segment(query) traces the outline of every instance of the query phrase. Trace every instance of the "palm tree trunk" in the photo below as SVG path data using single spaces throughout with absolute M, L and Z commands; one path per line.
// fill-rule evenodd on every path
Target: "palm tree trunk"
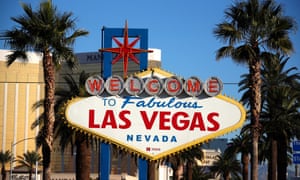
M 85 180 L 90 179 L 90 174 L 91 156 L 91 146 L 86 138 L 82 134 L 78 133 L 76 133 L 76 148 L 77 146 L 76 155 L 76 179 L 79 180 Z
M 30 168 L 29 175 L 29 180 L 32 180 L 32 168 Z
M 223 179 L 226 180 L 230 180 L 230 173 L 227 173 L 223 174 Z
M 187 164 L 187 180 L 192 180 L 193 170 L 193 162 L 188 161 Z
M 284 135 L 281 135 L 277 145 L 278 149 L 278 159 L 277 164 L 278 174 L 278 178 L 279 180 L 283 179 L 287 179 L 287 169 L 288 163 L 287 165 L 288 160 L 287 155 L 287 143 Z
M 242 162 L 243 168 L 242 172 L 243 180 L 248 180 L 249 172 L 248 173 L 249 169 L 248 171 L 249 165 L 249 155 L 246 153 L 242 153 Z
M 55 103 L 55 68 L 51 55 L 49 51 L 45 51 L 44 53 L 43 64 L 44 73 L 45 87 L 45 94 L 44 113 L 45 117 L 44 132 L 45 143 L 43 143 L 43 180 L 50 180 L 51 178 L 51 153 L 53 145 L 53 133 L 55 117 L 54 107 Z
M 49 180 L 51 179 L 50 174 L 51 176 L 51 171 L 50 162 L 51 156 L 51 152 L 49 148 L 46 144 L 43 144 L 42 148 L 43 160 L 43 179 L 48 180 Z
M 156 169 L 155 165 L 156 165 L 155 161 L 148 161 L 148 180 L 155 180 L 156 178 L 156 171 L 155 173 Z
M 270 159 L 271 163 L 270 161 L 271 165 L 271 180 L 277 180 L 277 158 L 278 154 L 277 147 L 277 140 L 276 140 L 273 138 L 272 137 L 271 143 L 272 147 L 271 152 L 271 161 Z
M 251 113 L 252 135 L 252 147 L 251 166 L 252 180 L 258 180 L 258 163 L 259 165 L 258 158 L 258 144 L 261 128 L 260 122 L 259 121 L 261 109 L 261 71 L 260 69 L 261 65 L 261 61 L 259 60 L 253 60 L 249 63 L 250 79 L 250 84 L 251 96 L 250 100 L 251 110 L 250 109 Z
M 173 179 L 176 180 L 181 180 L 179 179 L 182 173 L 182 164 L 179 164 L 175 167 L 173 167 Z
M 6 174 L 5 165 L 3 162 L 1 170 L 2 180 L 6 180 Z

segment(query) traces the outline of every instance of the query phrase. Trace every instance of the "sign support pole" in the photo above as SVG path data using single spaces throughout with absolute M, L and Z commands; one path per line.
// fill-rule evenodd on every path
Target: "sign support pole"
M 100 180 L 109 180 L 110 168 L 110 149 L 109 144 L 103 143 L 100 144 L 100 149 L 101 151 L 99 157 L 100 163 L 99 176 Z M 124 29 L 118 28 L 104 28 L 103 26 L 102 33 L 102 48 L 108 48 L 112 47 L 112 37 L 123 37 Z M 128 36 L 133 37 L 140 37 L 140 47 L 147 50 L 148 48 L 148 30 L 146 29 L 129 29 L 128 32 Z M 107 52 L 105 52 L 101 55 L 103 55 L 102 70 L 103 68 L 102 74 L 103 72 L 102 76 L 106 79 L 110 76 L 112 75 L 112 54 Z M 139 179 L 146 180 L 147 180 L 148 165 L 147 161 L 141 158 L 139 158 L 138 168 L 139 170 Z M 141 54 L 140 55 L 140 71 L 147 69 L 148 65 L 147 53 L 143 53 Z
M 147 180 L 148 178 L 148 165 L 147 160 L 140 158 L 138 160 L 138 179 L 140 179 Z
M 109 180 L 110 170 L 110 145 L 106 143 L 103 143 L 103 141 L 100 145 L 100 153 L 101 151 L 100 158 L 100 171 L 99 169 L 100 175 L 99 174 L 100 180 Z

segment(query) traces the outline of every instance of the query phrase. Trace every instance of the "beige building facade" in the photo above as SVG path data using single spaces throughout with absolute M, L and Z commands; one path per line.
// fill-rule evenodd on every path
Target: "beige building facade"
M 35 150 L 35 143 L 34 138 L 37 134 L 39 128 L 31 129 L 32 124 L 43 110 L 41 109 L 33 110 L 32 108 L 33 104 L 42 99 L 44 95 L 44 91 L 43 74 L 41 62 L 41 55 L 36 53 L 28 53 L 29 61 L 26 63 L 18 60 L 8 67 L 7 68 L 5 57 L 10 52 L 6 50 L 0 50 L 0 122 L 0 150 L 10 150 L 15 155 L 21 155 L 28 150 Z

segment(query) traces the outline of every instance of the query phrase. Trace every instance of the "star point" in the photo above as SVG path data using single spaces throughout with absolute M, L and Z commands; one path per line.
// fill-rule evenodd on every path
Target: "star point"
M 140 39 L 140 37 L 136 37 L 131 43 L 129 43 L 128 30 L 128 26 L 127 21 L 126 19 L 125 24 L 123 39 L 123 43 L 119 41 L 116 37 L 113 37 L 112 40 L 116 43 L 118 47 L 106 48 L 101 49 L 98 51 L 104 52 L 108 52 L 115 53 L 118 55 L 112 60 L 112 64 L 114 64 L 120 60 L 121 59 L 123 59 L 123 74 L 124 78 L 127 77 L 128 65 L 128 60 L 130 59 L 137 64 L 139 64 L 140 63 L 138 58 L 136 58 L 135 54 L 145 53 L 150 52 L 154 52 L 151 50 L 147 50 L 143 49 L 135 48 L 134 47 Z

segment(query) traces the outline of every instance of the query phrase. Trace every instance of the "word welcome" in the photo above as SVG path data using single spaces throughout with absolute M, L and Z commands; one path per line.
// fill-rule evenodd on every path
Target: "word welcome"
M 164 91 L 170 96 L 178 96 L 184 92 L 189 96 L 195 97 L 200 95 L 204 91 L 205 94 L 209 96 L 215 96 L 221 93 L 223 86 L 221 80 L 215 77 L 211 77 L 207 79 L 204 83 L 198 78 L 194 76 L 184 80 L 176 76 L 165 78 L 160 78 L 155 76 L 149 77 L 142 79 L 138 77 L 134 76 L 129 77 L 124 81 L 119 75 L 114 75 L 106 79 L 106 82 L 100 75 L 95 75 L 88 78 L 85 83 L 85 87 L 87 91 L 90 95 L 101 95 L 105 91 L 111 95 L 121 95 L 124 90 L 130 95 L 137 96 L 144 92 L 151 96 L 158 96 Z

